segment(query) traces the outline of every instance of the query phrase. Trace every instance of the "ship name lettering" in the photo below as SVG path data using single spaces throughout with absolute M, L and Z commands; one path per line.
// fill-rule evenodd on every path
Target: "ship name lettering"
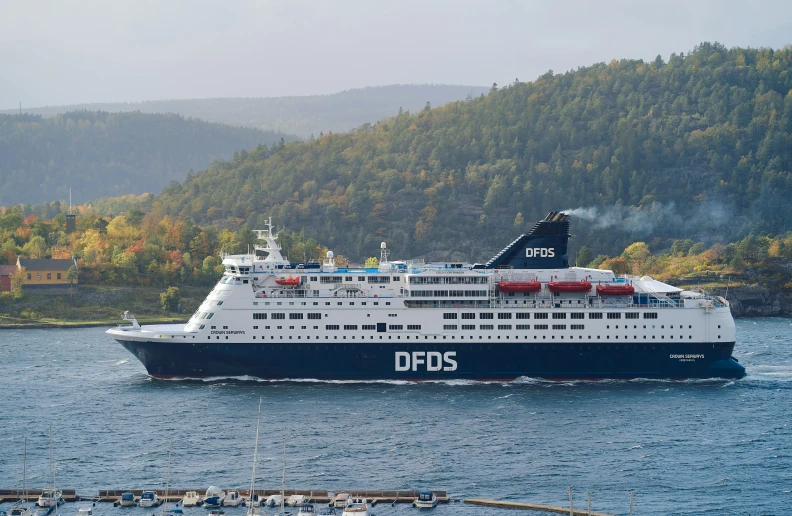
M 670 357 L 672 359 L 692 360 L 699 359 L 704 359 L 706 355 L 702 354 L 671 354 Z
M 246 331 L 236 330 L 214 330 L 210 332 L 210 333 L 214 335 L 244 335 Z
M 526 257 L 528 258 L 543 257 L 541 258 L 550 257 L 555 257 L 555 248 L 526 248 Z
M 457 367 L 456 356 L 456 351 L 451 351 L 443 353 L 433 351 L 425 352 L 421 351 L 407 352 L 397 351 L 395 354 L 395 370 L 399 372 L 411 371 L 416 372 L 420 366 L 431 372 L 436 371 L 456 371 Z

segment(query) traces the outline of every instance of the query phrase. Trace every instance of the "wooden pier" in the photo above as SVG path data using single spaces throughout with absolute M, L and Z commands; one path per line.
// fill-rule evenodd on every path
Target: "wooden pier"
M 476 505 L 509 509 L 516 509 L 547 512 L 578 516 L 615 516 L 609 514 L 591 511 L 590 513 L 585 509 L 576 509 L 568 507 L 555 506 L 518 502 L 501 501 L 482 499 L 465 499 L 463 503 Z
M 41 489 L 28 489 L 26 498 L 22 489 L 6 490 L 0 489 L 0 503 L 17 502 L 15 501 L 24 500 L 29 502 L 33 502 L 37 501 L 42 491 Z M 80 500 L 74 489 L 61 489 L 64 502 L 74 502 Z

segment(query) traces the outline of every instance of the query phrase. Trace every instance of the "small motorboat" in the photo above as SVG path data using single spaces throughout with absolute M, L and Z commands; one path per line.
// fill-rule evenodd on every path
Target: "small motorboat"
M 335 516 L 336 512 L 334 508 L 330 507 L 322 507 L 317 509 L 317 516 Z
M 201 499 L 199 495 L 196 491 L 187 491 L 184 497 L 181 502 L 183 507 L 193 507 L 197 506 L 201 503 Z
M 135 495 L 131 492 L 126 492 L 121 495 L 119 502 L 120 507 L 132 507 L 136 505 Z
M 297 514 L 297 516 L 316 516 L 316 511 L 314 505 L 309 503 L 305 503 L 301 505 L 300 509 Z
M 367 499 L 363 498 L 359 498 L 355 497 L 357 498 L 352 498 L 348 505 L 343 509 L 342 516 L 371 516 L 369 509 L 370 508 Z
M 139 506 L 146 508 L 154 507 L 160 504 L 161 501 L 155 492 L 151 491 L 142 491 L 139 501 Z
M 497 287 L 500 292 L 515 293 L 539 293 L 542 289 L 542 284 L 538 281 L 500 281 L 497 285 Z
M 578 293 L 589 292 L 592 286 L 590 282 L 586 281 L 552 281 L 548 283 L 548 290 L 553 293 Z
M 242 504 L 242 498 L 239 492 L 235 490 L 229 490 L 226 495 L 222 502 L 222 506 L 236 507 Z
M 247 507 L 257 507 L 261 506 L 262 502 L 262 500 L 258 494 L 254 493 L 253 496 L 252 496 L 245 500 L 244 505 Z
M 225 494 L 221 489 L 215 486 L 210 486 L 207 490 L 204 497 L 203 503 L 205 507 L 210 508 L 219 508 L 222 504 L 224 500 Z
M 55 507 L 63 503 L 62 492 L 59 490 L 48 488 L 44 488 L 42 492 L 37 501 L 37 506 L 44 508 Z
M 294 277 L 289 275 L 288 277 L 282 277 L 275 280 L 278 285 L 285 286 L 296 286 L 300 285 L 301 280 L 299 276 Z
M 29 507 L 25 505 L 20 505 L 18 504 L 11 508 L 11 510 L 8 516 L 33 516 L 33 513 Z
M 266 507 L 279 507 L 283 501 L 283 497 L 279 494 L 273 494 L 268 497 L 265 503 Z
M 165 516 L 184 516 L 184 511 L 180 508 L 176 507 L 168 510 Z
M 620 285 L 598 285 L 596 288 L 596 292 L 598 296 L 621 296 L 632 295 L 634 292 L 634 286 L 627 284 Z
M 336 508 L 345 508 L 349 504 L 350 500 L 350 493 L 337 493 L 334 498 L 330 505 Z
M 214 509 L 208 512 L 209 516 L 225 516 L 225 512 L 223 510 L 219 509 Z
M 299 507 L 306 503 L 306 499 L 307 497 L 303 495 L 296 494 L 294 495 L 290 495 L 285 502 L 286 505 L 294 507 Z
M 93 514 L 92 507 L 80 507 L 77 512 L 77 516 L 93 516 Z
M 428 490 L 425 490 L 420 492 L 418 496 L 414 501 L 413 506 L 417 508 L 433 508 L 438 504 L 438 500 L 434 493 Z

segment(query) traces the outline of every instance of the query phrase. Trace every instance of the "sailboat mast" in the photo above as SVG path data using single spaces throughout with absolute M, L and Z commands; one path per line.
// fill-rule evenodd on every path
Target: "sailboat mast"
M 55 516 L 58 516 L 59 498 L 57 489 L 56 484 L 56 475 L 54 463 L 53 439 L 52 436 L 52 427 L 51 423 L 49 427 L 50 449 L 50 463 L 52 475 L 53 487 L 53 494 L 55 506 Z
M 26 453 L 27 437 L 25 437 L 24 443 L 23 466 L 23 496 L 24 502 L 26 505 L 28 501 L 27 497 L 26 474 Z
M 261 418 L 262 397 L 260 395 L 256 433 L 253 462 L 251 483 L 251 487 L 249 497 L 249 504 L 248 515 L 252 515 L 255 514 L 254 507 L 255 485 L 257 458 L 257 453 L 259 437 L 260 422 Z
M 283 462 L 282 479 L 281 502 L 281 513 L 285 513 L 284 505 L 285 503 L 285 467 L 286 451 L 287 429 L 284 429 L 284 434 L 283 457 Z
M 169 443 L 168 461 L 168 465 L 166 481 L 165 495 L 163 507 L 163 516 L 167 514 L 168 499 L 169 491 L 169 483 L 171 464 L 172 438 Z

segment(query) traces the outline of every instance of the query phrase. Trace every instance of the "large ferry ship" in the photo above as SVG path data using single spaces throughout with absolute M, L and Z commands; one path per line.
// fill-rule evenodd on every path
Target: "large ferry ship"
M 261 241 L 252 254 L 223 256 L 224 275 L 186 324 L 141 325 L 126 313 L 127 324 L 107 331 L 143 363 L 149 375 L 158 378 L 248 377 L 266 379 L 370 380 L 513 380 L 523 377 L 550 379 L 715 378 L 741 378 L 746 371 L 732 355 L 737 333 L 727 300 L 682 290 L 648 277 L 617 277 L 612 271 L 568 266 L 569 219 L 564 213 L 552 212 L 485 264 L 440 263 L 427 265 L 421 261 L 391 261 L 384 242 L 378 268 L 337 267 L 332 251 L 322 263 L 291 263 L 281 255 L 273 225 L 256 233 Z

